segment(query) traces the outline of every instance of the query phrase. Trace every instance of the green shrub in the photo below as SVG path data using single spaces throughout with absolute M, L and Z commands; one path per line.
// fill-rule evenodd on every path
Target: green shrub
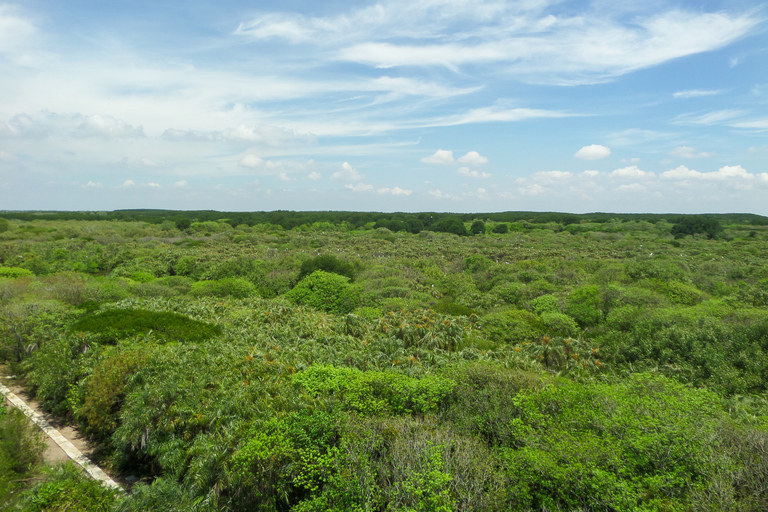
M 221 333 L 221 327 L 192 319 L 183 315 L 171 312 L 157 312 L 134 309 L 120 309 L 103 311 L 83 318 L 75 323 L 70 328 L 70 332 L 94 333 L 98 341 L 104 343 L 115 343 L 119 339 L 126 338 L 141 334 L 147 334 L 151 332 L 159 339 L 184 342 L 200 342 L 215 336 Z
M 319 310 L 337 314 L 344 314 L 350 312 L 360 305 L 361 289 L 349 284 L 349 278 L 333 273 L 329 273 L 322 270 L 317 270 L 310 275 L 302 279 L 293 289 L 286 293 L 285 297 L 297 304 L 309 306 Z
M 355 277 L 355 269 L 353 265 L 332 255 L 321 255 L 305 261 L 301 264 L 298 280 L 300 280 L 312 274 L 317 270 L 321 270 L 328 273 L 332 273 L 346 277 L 352 282 Z
M 530 303 L 531 308 L 535 314 L 540 315 L 547 313 L 560 312 L 560 302 L 558 298 L 553 295 L 542 295 L 532 300 Z
M 95 368 L 85 387 L 84 402 L 77 412 L 84 424 L 87 432 L 102 440 L 108 438 L 118 426 L 118 416 L 123 403 L 125 387 L 138 369 L 146 364 L 149 350 L 146 346 L 116 352 L 103 359 Z
M 574 290 L 569 295 L 566 302 L 565 312 L 579 323 L 580 326 L 585 327 L 593 326 L 597 324 L 602 320 L 601 301 L 600 289 L 596 286 L 592 285 Z
M 33 272 L 24 268 L 16 267 L 10 267 L 0 266 L 0 278 L 9 278 L 30 277 L 35 276 Z
M 0 400 L 0 510 L 11 510 L 10 504 L 14 501 L 15 495 L 25 482 L 35 471 L 42 462 L 45 445 L 41 431 L 22 413 L 14 408 L 6 407 L 4 402 Z
M 496 224 L 492 230 L 493 233 L 501 234 L 505 234 L 509 232 L 509 225 L 506 223 L 498 223 L 500 224 Z
M 437 411 L 439 407 L 446 399 L 454 384 L 451 380 L 437 376 L 429 376 L 419 379 L 392 372 L 361 371 L 353 368 L 342 368 L 330 366 L 313 366 L 294 375 L 293 382 L 301 387 L 311 395 L 331 395 L 340 400 L 351 410 L 365 415 L 388 414 L 423 414 Z
M 229 297 L 242 299 L 257 295 L 257 289 L 255 285 L 245 279 L 232 277 L 218 280 L 204 281 L 199 281 L 193 284 L 190 290 L 190 294 L 194 296 L 210 296 L 222 298 Z
M 117 491 L 108 489 L 99 482 L 88 477 L 72 461 L 50 469 L 43 481 L 24 493 L 21 499 L 22 511 L 29 512 L 111 512 L 119 500 Z
M 546 312 L 541 315 L 541 325 L 548 335 L 554 336 L 567 337 L 577 336 L 580 330 L 576 321 L 571 317 L 563 313 L 549 311 L 551 312 Z
M 544 333 L 539 318 L 527 311 L 512 308 L 509 308 L 488 314 L 482 318 L 480 323 L 482 332 L 492 341 L 502 344 L 516 344 L 533 341 L 537 339 Z
M 474 235 L 485 234 L 486 232 L 486 227 L 485 223 L 481 220 L 475 220 L 472 224 L 470 228 L 470 233 Z

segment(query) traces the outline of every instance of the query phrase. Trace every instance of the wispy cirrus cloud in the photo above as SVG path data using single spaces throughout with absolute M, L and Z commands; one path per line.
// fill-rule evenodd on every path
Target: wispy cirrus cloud
M 286 13 L 267 13 L 240 24 L 235 34 L 257 40 L 274 40 L 323 48 L 327 59 L 353 62 L 379 68 L 439 66 L 459 72 L 460 68 L 493 65 L 518 79 L 535 83 L 594 83 L 684 56 L 715 50 L 750 33 L 762 20 L 754 13 L 704 12 L 671 7 L 659 12 L 636 12 L 631 24 L 613 11 L 593 9 L 589 4 L 567 14 L 556 9 L 559 2 L 448 1 L 407 2 L 403 0 L 389 0 L 333 16 L 309 16 Z

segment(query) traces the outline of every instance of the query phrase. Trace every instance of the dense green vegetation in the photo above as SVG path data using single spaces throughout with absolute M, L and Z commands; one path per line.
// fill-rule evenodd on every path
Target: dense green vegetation
M 46 410 L 78 425 L 99 444 L 100 462 L 115 472 L 139 479 L 125 500 L 99 494 L 69 469 L 52 470 L 43 484 L 13 483 L 38 510 L 64 510 L 75 501 L 119 510 L 430 511 L 468 510 L 691 511 L 758 511 L 768 506 L 768 218 L 744 215 L 677 216 L 508 212 L 484 215 L 271 212 L 255 213 L 129 211 L 97 213 L 9 213 L 0 237 L 0 356 L 24 381 Z

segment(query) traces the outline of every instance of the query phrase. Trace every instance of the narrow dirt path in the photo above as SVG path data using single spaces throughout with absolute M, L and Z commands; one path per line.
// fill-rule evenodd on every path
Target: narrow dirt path
M 122 487 L 113 480 L 100 468 L 92 463 L 88 457 L 92 452 L 86 441 L 82 438 L 77 430 L 69 426 L 55 423 L 42 412 L 38 403 L 31 399 L 23 388 L 19 386 L 13 379 L 3 374 L 0 368 L 0 392 L 8 403 L 21 411 L 46 434 L 46 450 L 44 454 L 45 461 L 51 464 L 59 463 L 70 459 L 79 465 L 93 478 L 109 488 L 122 489 Z

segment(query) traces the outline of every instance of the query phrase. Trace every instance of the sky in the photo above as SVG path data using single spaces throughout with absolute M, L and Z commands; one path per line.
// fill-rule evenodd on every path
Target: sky
M 323 1 L 167 0 L 106 2 L 98 0 L 0 0 L 0 210 L 109 210 L 129 208 L 240 211 L 311 210 L 496 212 L 515 211 L 694 213 L 742 212 L 768 215 L 768 6 L 752 0 L 592 0 L 437 0 Z

